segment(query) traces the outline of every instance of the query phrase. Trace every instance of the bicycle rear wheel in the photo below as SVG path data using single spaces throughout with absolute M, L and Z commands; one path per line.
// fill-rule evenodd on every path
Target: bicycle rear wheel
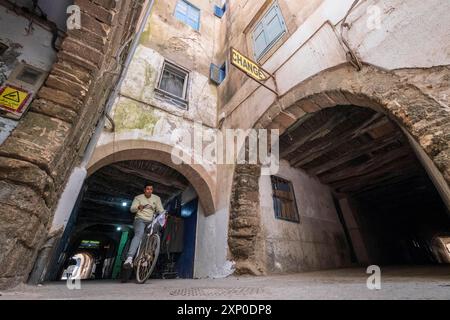
M 139 253 L 137 261 L 136 274 L 136 279 L 138 283 L 144 283 L 150 276 L 156 264 L 158 257 L 160 249 L 160 239 L 159 235 L 155 233 L 148 237 L 146 237 L 144 245 L 142 249 Z

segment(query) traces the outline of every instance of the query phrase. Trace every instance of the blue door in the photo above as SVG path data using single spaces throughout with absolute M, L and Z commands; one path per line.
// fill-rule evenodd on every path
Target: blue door
M 183 244 L 184 242 L 183 250 L 177 262 L 177 270 L 179 278 L 193 278 L 194 266 L 195 249 L 196 235 L 197 215 L 198 203 L 198 198 L 196 198 L 181 207 L 181 214 L 184 219 L 184 233 Z

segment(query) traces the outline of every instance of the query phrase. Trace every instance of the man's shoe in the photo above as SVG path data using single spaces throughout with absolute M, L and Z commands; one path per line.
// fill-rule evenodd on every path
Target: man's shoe
M 125 261 L 123 267 L 127 269 L 131 269 L 133 265 L 132 257 L 128 257 Z

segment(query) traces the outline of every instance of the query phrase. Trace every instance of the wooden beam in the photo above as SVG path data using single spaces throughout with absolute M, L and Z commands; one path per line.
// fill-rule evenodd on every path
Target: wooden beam
M 406 160 L 395 162 L 385 166 L 382 170 L 377 170 L 364 175 L 353 177 L 343 180 L 332 183 L 329 185 L 333 188 L 338 192 L 355 192 L 363 188 L 372 185 L 376 185 L 381 183 L 387 179 L 394 177 L 416 173 L 420 171 L 420 167 L 419 167 L 409 159 Z
M 403 138 L 402 137 L 401 133 L 397 131 L 391 136 L 384 137 L 370 142 L 359 148 L 353 149 L 343 154 L 338 159 L 334 159 L 317 166 L 311 168 L 306 171 L 312 175 L 317 175 L 325 172 L 330 170 L 351 160 L 358 158 L 367 153 L 381 149 Z
M 385 124 L 383 119 L 384 115 L 376 113 L 367 120 L 361 124 L 343 134 L 334 136 L 323 143 L 316 146 L 312 148 L 306 152 L 298 155 L 289 161 L 292 166 L 297 167 L 301 167 L 308 163 L 329 152 L 337 148 L 343 144 L 365 133 L 365 129 L 369 127 L 373 128 L 375 126 Z
M 128 175 L 132 175 L 140 177 L 147 181 L 151 181 L 165 186 L 170 187 L 176 188 L 180 190 L 183 190 L 187 188 L 188 184 L 182 182 L 178 179 L 172 177 L 159 175 L 152 172 L 139 170 L 140 169 L 135 169 L 122 165 L 116 164 L 111 166 Z
M 143 192 L 143 186 L 146 180 L 121 173 L 117 175 L 117 172 L 105 171 L 102 170 L 97 172 L 91 179 L 88 183 L 88 191 L 91 185 L 95 183 L 102 185 L 107 189 L 113 189 L 118 190 L 118 194 L 113 194 L 111 195 L 125 194 L 129 194 L 133 195 L 133 197 Z M 155 194 L 161 193 L 164 194 L 170 194 L 175 192 L 180 189 L 168 187 L 155 182 L 154 189 Z
M 324 183 L 327 184 L 357 176 L 363 175 L 380 169 L 383 173 L 385 169 L 383 167 L 388 164 L 402 158 L 408 158 L 412 162 L 414 158 L 413 158 L 411 150 L 408 145 L 403 147 L 396 149 L 384 154 L 379 155 L 361 164 L 355 166 L 349 165 L 344 168 L 339 169 L 337 172 L 332 172 L 323 174 L 318 176 L 319 180 Z
M 299 138 L 295 137 L 295 140 L 290 146 L 286 148 L 280 153 L 280 157 L 283 158 L 292 152 L 299 148 L 307 142 L 315 139 L 319 136 L 332 130 L 337 126 L 349 118 L 347 118 L 347 113 L 336 113 L 329 119 L 324 123 L 313 130 L 307 134 Z

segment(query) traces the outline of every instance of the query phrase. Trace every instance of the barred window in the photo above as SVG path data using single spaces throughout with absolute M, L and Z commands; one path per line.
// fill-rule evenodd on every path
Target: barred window
M 273 204 L 276 218 L 280 219 L 299 223 L 299 216 L 295 196 L 292 184 L 290 181 L 275 176 L 271 176 L 272 187 L 273 193 Z

